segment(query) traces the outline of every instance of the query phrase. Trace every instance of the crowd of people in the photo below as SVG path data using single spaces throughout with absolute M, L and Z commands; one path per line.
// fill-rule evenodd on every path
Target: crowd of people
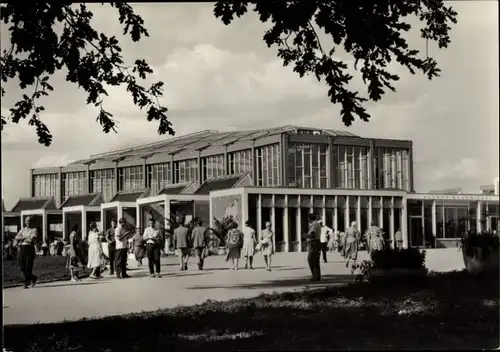
M 125 218 L 120 218 L 118 222 L 111 220 L 111 227 L 101 234 L 95 221 L 90 224 L 87 240 L 82 241 L 78 225 L 72 227 L 68 243 L 58 238 L 42 247 L 43 255 L 67 255 L 66 267 L 70 272 L 72 282 L 80 282 L 79 272 L 86 268 L 91 269 L 90 278 L 96 280 L 102 278 L 102 272 L 109 269 L 109 274 L 121 279 L 130 277 L 127 273 L 128 253 L 133 253 L 138 266 L 142 266 L 144 257 L 148 259 L 149 275 L 154 278 L 161 278 L 161 254 L 167 255 L 170 247 L 169 239 L 156 224 L 156 219 L 150 218 L 148 226 L 144 231 L 129 224 Z M 339 251 L 346 260 L 346 267 L 357 260 L 359 250 L 363 243 L 368 252 L 382 249 L 387 245 L 383 231 L 372 222 L 363 239 L 355 221 L 343 233 L 327 226 L 313 214 L 309 214 L 309 231 L 303 236 L 308 246 L 308 262 L 311 272 L 311 281 L 321 280 L 320 259 L 327 263 L 327 251 Z M 241 257 L 245 260 L 245 269 L 254 269 L 254 256 L 259 252 L 263 257 L 266 271 L 272 271 L 272 257 L 275 252 L 274 243 L 274 234 L 270 221 L 265 224 L 258 237 L 248 221 L 240 230 L 238 223 L 233 221 L 225 236 L 226 255 L 225 259 L 231 269 L 238 270 Z M 178 225 L 172 232 L 172 244 L 178 257 L 180 271 L 188 270 L 188 262 L 193 250 L 196 256 L 198 270 L 203 270 L 206 259 L 218 245 L 212 230 L 203 226 L 203 221 L 195 219 L 194 224 L 186 225 L 183 218 L 179 218 Z M 33 275 L 33 263 L 36 253 L 36 229 L 31 227 L 31 217 L 26 217 L 25 226 L 17 235 L 12 246 L 19 249 L 18 257 L 26 288 L 36 285 L 37 277 Z M 394 245 L 402 248 L 403 239 L 399 228 L 394 236 Z M 103 242 L 107 242 L 108 248 L 107 255 L 103 249 Z

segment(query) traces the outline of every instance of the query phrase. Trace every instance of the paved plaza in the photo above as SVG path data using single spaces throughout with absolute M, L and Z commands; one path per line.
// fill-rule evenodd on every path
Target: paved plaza
M 97 281 L 86 279 L 80 283 L 62 282 L 39 284 L 34 288 L 26 290 L 21 287 L 4 289 L 3 315 L 4 325 L 46 323 L 140 312 L 172 307 L 179 305 L 191 305 L 201 303 L 208 299 L 217 300 L 252 297 L 262 293 L 280 292 L 297 289 L 321 287 L 345 284 L 353 280 L 341 256 L 336 253 L 328 253 L 328 263 L 322 265 L 323 281 L 316 283 L 310 283 L 305 253 L 278 253 L 273 258 L 273 271 L 269 272 L 265 270 L 262 255 L 255 256 L 254 270 L 229 271 L 222 255 L 207 258 L 204 271 L 197 271 L 195 258 L 190 258 L 189 270 L 185 273 L 179 270 L 177 258 L 172 256 L 162 259 L 163 278 L 149 278 L 147 265 L 137 269 L 134 259 L 129 261 L 131 279 L 119 280 L 106 274 L 104 279 Z M 426 266 L 429 270 L 438 271 L 461 270 L 464 266 L 460 252 L 456 248 L 427 250 Z M 361 252 L 361 259 L 367 259 L 367 252 Z

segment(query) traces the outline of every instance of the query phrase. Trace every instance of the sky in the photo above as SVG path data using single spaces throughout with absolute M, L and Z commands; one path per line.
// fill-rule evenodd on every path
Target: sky
M 283 67 L 274 47 L 268 48 L 261 38 L 270 25 L 259 21 L 253 12 L 227 26 L 213 16 L 213 3 L 173 3 L 133 4 L 134 10 L 144 18 L 150 37 L 135 43 L 122 35 L 119 23 L 109 18 L 116 18 L 116 10 L 99 4 L 88 5 L 94 12 L 93 22 L 96 28 L 108 34 L 118 34 L 126 62 L 132 62 L 138 57 L 146 59 L 155 71 L 155 79 L 165 82 L 164 103 L 169 109 L 169 117 L 178 136 L 210 128 L 223 131 L 293 125 L 346 130 L 365 137 L 413 140 L 415 187 L 417 192 L 458 187 L 469 193 L 478 193 L 480 184 L 491 184 L 499 169 L 499 120 L 498 5 L 496 1 L 447 1 L 458 13 L 458 23 L 452 27 L 450 47 L 441 51 L 434 43 L 429 43 L 429 55 L 435 57 L 442 71 L 440 78 L 430 81 L 421 74 L 412 75 L 403 67 L 392 67 L 401 78 L 395 85 L 398 91 L 387 93 L 381 101 L 365 105 L 372 117 L 368 123 L 358 120 L 349 127 L 342 125 L 339 106 L 330 103 L 325 85 L 312 77 L 301 78 L 289 67 Z M 9 210 L 20 197 L 29 197 L 29 168 L 60 165 L 97 153 L 170 138 L 157 135 L 157 124 L 148 122 L 144 113 L 134 106 L 130 97 L 122 88 L 110 89 L 104 105 L 119 121 L 119 133 L 104 134 L 96 120 L 97 112 L 94 107 L 85 105 L 85 94 L 64 79 L 64 73 L 58 73 L 50 79 L 55 92 L 43 101 L 46 110 L 41 116 L 55 138 L 50 148 L 38 144 L 35 130 L 25 121 L 8 125 L 1 133 L 2 175 L 2 195 Z M 1 103 L 2 116 L 23 93 L 13 80 L 4 86 L 7 92 Z M 416 27 L 408 37 L 409 45 L 424 52 L 425 44 Z M 9 42 L 7 27 L 2 21 L 1 27 L 2 51 Z M 366 96 L 366 87 L 357 79 L 353 84 Z M 352 63 L 347 54 L 338 51 L 338 57 Z M 320 34 L 321 39 L 328 46 L 328 37 Z

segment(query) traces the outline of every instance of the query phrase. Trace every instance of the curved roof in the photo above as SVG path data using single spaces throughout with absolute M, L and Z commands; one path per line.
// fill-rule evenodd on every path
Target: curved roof
M 174 154 L 184 150 L 203 150 L 212 147 L 223 146 L 232 144 L 246 140 L 257 140 L 264 137 L 283 133 L 314 135 L 321 135 L 349 137 L 360 137 L 349 132 L 315 128 L 287 125 L 275 128 L 220 132 L 216 130 L 206 130 L 182 136 L 172 138 L 168 137 L 164 140 L 144 145 L 97 154 L 92 155 L 87 159 L 79 160 L 71 163 L 70 165 L 93 163 L 99 161 L 107 161 L 120 160 L 132 158 L 144 158 L 159 153 L 169 153 Z

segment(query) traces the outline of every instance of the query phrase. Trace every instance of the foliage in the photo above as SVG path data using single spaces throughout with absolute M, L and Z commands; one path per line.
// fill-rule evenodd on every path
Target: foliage
M 361 277 L 362 278 L 368 276 L 370 271 L 373 267 L 373 262 L 372 262 L 368 260 L 364 260 L 360 263 L 356 262 L 352 264 L 351 269 L 351 273 L 354 274 L 356 273 L 354 272 L 358 272 Z
M 291 1 L 262 1 L 252 5 L 261 22 L 272 21 L 272 26 L 265 34 L 263 39 L 269 47 L 276 46 L 278 55 L 286 66 L 293 64 L 295 72 L 302 76 L 311 74 L 326 83 L 332 104 L 340 104 L 342 119 L 345 125 L 351 125 L 356 116 L 366 122 L 371 117 L 362 105 L 369 99 L 379 101 L 387 88 L 395 92 L 394 82 L 400 78 L 387 67 L 394 60 L 412 73 L 420 71 L 430 79 L 440 75 L 436 60 L 410 47 L 403 35 L 412 28 L 406 20 L 411 16 L 416 17 L 423 26 L 420 30 L 423 40 L 437 41 L 439 48 L 446 48 L 450 42 L 449 32 L 451 23 L 456 23 L 457 13 L 450 7 L 444 6 L 444 0 L 418 0 L 414 1 L 386 0 L 369 1 L 335 0 L 320 1 L 295 0 Z M 105 108 L 104 99 L 108 86 L 125 86 L 135 105 L 146 110 L 147 121 L 159 121 L 158 133 L 174 135 L 174 130 L 166 115 L 167 109 L 157 99 L 162 96 L 163 82 L 156 82 L 147 87 L 138 83 L 154 72 L 145 60 L 138 58 L 133 65 L 125 64 L 118 39 L 96 30 L 91 24 L 93 14 L 85 4 L 51 3 L 37 2 L 28 6 L 21 2 L 10 2 L 2 5 L 0 19 L 9 26 L 11 46 L 3 51 L 0 63 L 2 82 L 18 79 L 24 94 L 10 111 L 10 116 L 2 116 L 2 131 L 7 122 L 18 123 L 23 119 L 28 119 L 28 124 L 35 127 L 39 143 L 49 146 L 54 138 L 40 116 L 45 109 L 39 100 L 53 91 L 49 78 L 58 70 L 67 70 L 66 80 L 77 85 L 87 93 L 87 103 L 99 108 L 97 119 L 106 134 L 117 129 L 117 122 Z M 119 21 L 123 26 L 123 32 L 136 42 L 148 36 L 143 20 L 126 2 L 111 2 L 110 6 L 117 8 Z M 236 17 L 242 17 L 249 11 L 250 1 L 220 1 L 215 4 L 214 15 L 227 25 Z M 340 46 L 355 59 L 354 69 L 359 70 L 363 80 L 368 86 L 368 99 L 348 86 L 353 77 L 349 74 L 347 64 L 333 55 Z M 323 30 L 335 44 L 329 49 L 319 41 L 318 30 Z M 33 88 L 32 93 L 24 92 L 27 88 Z M 6 93 L 2 87 L 1 96 Z
M 498 280 L 469 278 L 467 272 L 435 274 L 420 285 L 380 286 L 358 284 L 314 290 L 298 290 L 282 293 L 263 294 L 257 297 L 224 301 L 208 300 L 200 304 L 126 315 L 52 324 L 5 326 L 4 345 L 5 350 L 26 351 L 96 351 L 197 350 L 201 351 L 268 350 L 364 350 L 376 348 L 385 350 L 414 349 L 431 350 L 454 349 L 495 349 L 498 345 L 499 319 Z M 111 326 L 120 333 L 119 339 L 115 334 L 102 334 Z
M 214 217 L 213 219 L 214 221 L 214 228 L 211 229 L 212 231 L 217 237 L 219 241 L 219 246 L 225 246 L 227 234 L 232 227 L 235 222 L 236 222 L 233 216 L 227 216 L 219 220 Z
M 425 267 L 426 250 L 421 251 L 416 248 L 412 248 L 394 249 L 387 246 L 385 249 L 372 251 L 370 255 L 372 263 L 373 263 L 372 268 L 385 270 L 394 269 L 417 269 Z
M 468 257 L 475 258 L 479 257 L 479 252 L 482 257 L 477 259 L 487 260 L 494 252 L 498 255 L 500 249 L 500 243 L 498 235 L 491 233 L 493 232 L 485 231 L 478 233 L 470 231 L 468 234 L 460 239 L 459 250 L 463 249 Z M 482 251 L 478 251 L 479 248 Z
M 374 101 L 380 100 L 386 89 L 395 90 L 393 83 L 399 79 L 398 75 L 390 72 L 387 67 L 394 59 L 413 74 L 419 70 L 431 79 L 440 75 L 436 60 L 428 56 L 423 57 L 418 50 L 410 48 L 403 34 L 411 29 L 411 25 L 405 21 L 409 16 L 416 16 L 424 25 L 420 32 L 423 39 L 438 42 L 439 48 L 446 48 L 450 42 L 449 32 L 451 23 L 456 23 L 457 13 L 450 7 L 444 6 L 444 0 L 422 0 L 412 1 L 390 0 L 363 1 L 341 0 L 316 1 L 302 0 L 293 1 L 265 1 L 257 2 L 253 9 L 258 15 L 262 22 L 272 21 L 272 27 L 264 34 L 264 40 L 269 47 L 275 45 L 278 49 L 278 55 L 286 66 L 293 63 L 294 69 L 301 77 L 307 74 L 315 75 L 318 81 L 324 80 L 329 89 L 328 94 L 332 103 L 341 105 L 341 113 L 344 124 L 349 127 L 357 115 L 362 121 L 368 121 L 370 116 L 361 104 L 369 100 L 349 88 L 349 83 L 353 77 L 348 72 L 348 67 L 346 63 L 333 57 L 337 49 L 342 46 L 347 53 L 353 56 L 355 70 L 361 62 L 360 71 L 364 83 L 368 85 L 368 98 Z M 248 11 L 249 1 L 220 1 L 215 5 L 214 14 L 227 25 L 233 21 L 235 16 L 241 17 Z M 318 30 L 322 30 L 335 42 L 330 50 L 324 47 L 318 36 Z

